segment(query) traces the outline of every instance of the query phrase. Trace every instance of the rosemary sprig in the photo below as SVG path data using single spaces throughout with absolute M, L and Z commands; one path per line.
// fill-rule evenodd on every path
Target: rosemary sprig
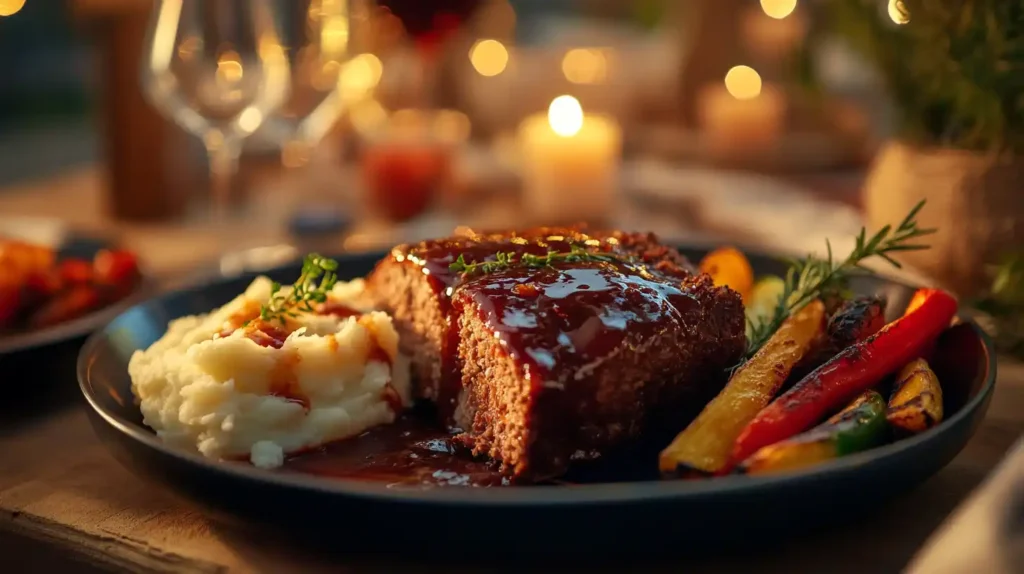
M 503 269 L 515 266 L 522 266 L 534 268 L 550 266 L 562 262 L 572 263 L 590 261 L 613 262 L 622 262 L 621 258 L 613 254 L 588 251 L 584 246 L 573 244 L 568 252 L 562 252 L 550 250 L 544 255 L 539 255 L 524 253 L 517 260 L 515 252 L 497 252 L 494 259 L 470 264 L 465 261 L 464 255 L 460 254 L 456 260 L 448 266 L 450 270 L 467 276 L 479 273 L 488 274 Z
M 277 321 L 282 325 L 286 324 L 288 317 L 295 318 L 302 312 L 313 312 L 313 303 L 325 303 L 328 292 L 336 285 L 338 262 L 315 253 L 310 253 L 304 259 L 300 276 L 293 284 L 291 290 L 286 293 L 282 291 L 282 285 L 276 281 L 272 285 L 270 300 L 260 309 L 260 319 L 265 322 Z
M 872 257 L 879 257 L 897 268 L 902 266 L 891 255 L 896 252 L 928 249 L 929 246 L 912 242 L 918 238 L 934 233 L 935 229 L 920 229 L 915 217 L 926 203 L 922 199 L 895 229 L 887 225 L 869 238 L 864 228 L 859 232 L 854 250 L 842 261 L 834 261 L 830 243 L 826 239 L 827 255 L 823 260 L 811 254 L 802 259 L 788 260 L 789 268 L 785 277 L 783 292 L 771 316 L 752 323 L 744 361 L 756 353 L 790 315 L 817 298 L 827 299 L 847 295 L 849 278 L 867 271 L 862 262 Z

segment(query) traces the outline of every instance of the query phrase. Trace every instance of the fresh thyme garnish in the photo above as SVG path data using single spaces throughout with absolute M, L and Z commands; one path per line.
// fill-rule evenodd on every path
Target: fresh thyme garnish
M 455 262 L 449 264 L 449 270 L 466 275 L 472 275 L 478 273 L 488 274 L 503 269 L 515 266 L 536 267 L 552 266 L 556 263 L 563 262 L 569 263 L 590 261 L 611 262 L 621 262 L 622 259 L 612 254 L 588 251 L 582 245 L 572 244 L 568 252 L 549 250 L 546 255 L 539 255 L 524 253 L 517 260 L 515 252 L 496 252 L 494 260 L 472 263 L 467 263 L 463 254 L 459 255 Z
M 804 259 L 788 260 L 789 266 L 784 282 L 784 290 L 771 316 L 752 323 L 744 361 L 757 352 L 791 314 L 817 298 L 827 299 L 847 295 L 849 278 L 868 270 L 863 265 L 863 261 L 872 257 L 880 257 L 898 269 L 902 266 L 890 255 L 896 252 L 929 249 L 928 245 L 912 243 L 914 239 L 934 233 L 935 229 L 922 229 L 917 226 L 916 216 L 925 203 L 922 199 L 895 229 L 887 225 L 868 239 L 865 228 L 861 229 L 856 241 L 856 246 L 846 259 L 838 262 L 834 261 L 830 243 L 826 239 L 827 253 L 825 260 L 810 254 Z
M 288 293 L 282 292 L 282 285 L 277 282 L 272 283 L 271 296 L 267 304 L 262 306 L 260 312 L 260 319 L 265 322 L 277 321 L 282 325 L 286 324 L 288 317 L 295 318 L 302 312 L 313 312 L 313 303 L 325 303 L 328 293 L 336 283 L 338 263 L 333 260 L 312 252 L 305 257 L 300 275 Z

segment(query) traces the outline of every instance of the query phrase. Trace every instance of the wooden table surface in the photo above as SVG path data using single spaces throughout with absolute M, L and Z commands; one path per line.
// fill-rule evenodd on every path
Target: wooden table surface
M 73 372 L 76 344 L 68 344 L 15 360 L 0 358 L 0 384 L 13 391 L 0 401 L 0 572 L 34 571 L 49 567 L 59 571 L 262 572 L 450 572 L 494 570 L 496 565 L 450 564 L 425 566 L 408 557 L 330 557 L 303 552 L 273 537 L 255 537 L 219 525 L 160 488 L 141 482 L 110 457 L 90 430 Z M 746 571 L 771 572 L 892 572 L 900 570 L 953 509 L 989 473 L 1024 430 L 1024 365 L 1001 359 L 997 388 L 988 416 L 964 451 L 945 469 L 908 494 L 849 525 L 800 538 L 780 546 L 745 554 L 685 561 L 685 569 L 698 572 Z M 100 213 L 96 175 L 88 171 L 61 176 L 43 184 L 0 193 L 0 214 L 60 216 L 85 227 L 109 226 Z M 209 250 L 202 240 L 174 228 L 120 227 L 142 253 L 168 253 L 160 268 L 165 272 L 182 267 Z M 647 564 L 640 557 L 630 570 L 679 571 L 680 564 Z M 622 565 L 608 568 L 586 567 L 586 571 L 622 571 Z

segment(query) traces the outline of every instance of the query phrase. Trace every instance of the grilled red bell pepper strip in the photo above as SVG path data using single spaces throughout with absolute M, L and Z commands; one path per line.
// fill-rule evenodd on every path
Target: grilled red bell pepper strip
M 957 303 L 953 296 L 943 290 L 923 289 L 915 297 L 916 306 L 909 312 L 890 323 L 872 337 L 849 347 L 810 374 L 766 407 L 749 423 L 736 440 L 730 461 L 731 466 L 742 462 L 761 448 L 789 438 L 810 428 L 866 390 L 918 357 L 922 351 L 948 327 L 957 310 Z

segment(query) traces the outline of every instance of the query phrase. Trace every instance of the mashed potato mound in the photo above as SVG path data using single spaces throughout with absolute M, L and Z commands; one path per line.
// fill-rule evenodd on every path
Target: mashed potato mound
M 144 421 L 167 443 L 197 450 L 206 456 L 216 458 L 247 458 L 257 466 L 270 468 L 282 465 L 285 455 L 358 434 L 375 425 L 391 423 L 403 406 L 410 404 L 408 359 L 398 353 L 398 336 L 387 313 L 371 310 L 362 280 L 336 284 L 324 306 L 315 313 L 300 313 L 285 324 L 259 322 L 259 309 L 271 296 L 272 281 L 260 276 L 235 300 L 205 315 L 188 316 L 170 322 L 166 334 L 145 351 L 136 351 L 128 365 L 134 394 L 140 401 Z

